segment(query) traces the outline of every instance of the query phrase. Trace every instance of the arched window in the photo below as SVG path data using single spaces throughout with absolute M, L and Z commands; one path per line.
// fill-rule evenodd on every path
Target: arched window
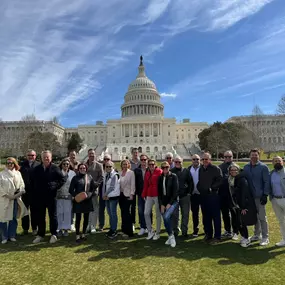
M 126 147 L 123 147 L 122 150 L 123 153 L 126 153 Z
M 154 152 L 158 152 L 158 147 L 156 145 L 154 148 Z
M 146 152 L 149 153 L 150 151 L 150 147 L 148 145 L 146 148 Z
M 166 146 L 163 146 L 162 149 L 164 151 L 166 151 Z

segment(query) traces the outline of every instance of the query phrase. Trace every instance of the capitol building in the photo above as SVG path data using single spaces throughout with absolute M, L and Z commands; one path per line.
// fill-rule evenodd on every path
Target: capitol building
M 79 159 L 85 159 L 88 148 L 95 148 L 97 156 L 103 156 L 105 152 L 110 154 L 113 160 L 120 160 L 126 157 L 130 157 L 132 148 L 137 147 L 139 151 L 147 154 L 151 157 L 158 159 L 164 159 L 165 155 L 168 151 L 186 158 L 190 158 L 191 154 L 199 151 L 198 140 L 198 135 L 201 131 L 209 126 L 207 122 L 192 122 L 188 119 L 184 119 L 178 123 L 175 118 L 164 118 L 164 107 L 161 101 L 161 97 L 153 81 L 149 79 L 146 75 L 142 57 L 141 56 L 136 79 L 130 83 L 127 91 L 124 97 L 124 101 L 121 107 L 121 118 L 114 120 L 107 120 L 106 125 L 101 121 L 97 121 L 95 125 L 80 125 L 76 128 L 65 128 L 51 121 L 35 121 L 31 122 L 17 121 L 2 122 L 2 128 L 4 125 L 4 131 L 0 138 L 0 148 L 4 148 L 11 149 L 14 155 L 22 155 L 20 138 L 24 138 L 30 133 L 37 130 L 44 132 L 51 132 L 56 135 L 65 150 L 66 145 L 73 133 L 78 133 L 83 140 L 83 146 L 79 153 Z

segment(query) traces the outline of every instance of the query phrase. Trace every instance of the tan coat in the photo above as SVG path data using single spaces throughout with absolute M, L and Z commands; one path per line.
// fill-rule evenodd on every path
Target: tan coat
M 15 192 L 19 189 L 23 191 L 25 186 L 20 172 L 15 170 L 11 171 L 7 169 L 0 172 L 0 222 L 7 222 L 12 220 L 13 218 L 14 201 L 4 195 L 11 195 L 13 196 Z M 19 197 L 17 200 L 19 206 L 18 209 L 17 218 L 20 218 L 28 214 L 27 210 L 24 204 Z

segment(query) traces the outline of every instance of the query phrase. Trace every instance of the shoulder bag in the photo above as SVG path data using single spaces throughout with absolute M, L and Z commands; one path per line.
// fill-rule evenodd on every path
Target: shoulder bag
M 76 203 L 80 203 L 88 198 L 87 192 L 87 188 L 88 180 L 87 173 L 85 176 L 85 187 L 84 192 L 82 192 L 76 195 L 75 198 Z

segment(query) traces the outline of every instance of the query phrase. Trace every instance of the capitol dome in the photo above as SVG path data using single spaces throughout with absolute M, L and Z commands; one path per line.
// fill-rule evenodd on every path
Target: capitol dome
M 143 64 L 143 58 L 141 55 L 140 60 L 140 64 L 138 68 L 139 72 L 136 79 L 131 82 L 128 88 L 128 92 L 126 94 L 124 103 L 121 108 L 122 112 L 122 117 L 153 116 L 159 117 L 163 117 L 163 110 L 164 108 L 160 101 L 160 96 L 153 81 L 148 78 L 145 73 L 145 68 Z

